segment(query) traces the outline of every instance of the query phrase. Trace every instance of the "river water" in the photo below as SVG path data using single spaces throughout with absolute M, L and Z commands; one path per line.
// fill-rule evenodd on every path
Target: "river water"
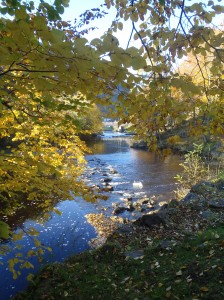
M 25 234 L 21 241 L 13 242 L 8 242 L 4 245 L 10 248 L 10 252 L 0 257 L 0 300 L 7 300 L 26 287 L 27 283 L 26 276 L 30 273 L 35 273 L 42 264 L 47 262 L 62 261 L 67 257 L 71 255 L 77 254 L 89 248 L 89 243 L 91 239 L 96 237 L 96 231 L 86 220 L 85 215 L 89 213 L 99 213 L 103 212 L 109 216 L 112 212 L 112 203 L 121 202 L 123 197 L 129 196 L 136 198 L 146 196 L 150 197 L 157 196 L 158 201 L 165 201 L 171 199 L 175 185 L 175 181 L 174 176 L 181 171 L 180 162 L 180 157 L 173 155 L 163 158 L 151 153 L 141 150 L 137 150 L 130 148 L 131 139 L 121 134 L 106 133 L 101 140 L 97 140 L 91 143 L 92 154 L 86 157 L 88 163 L 86 172 L 84 177 L 88 185 L 92 186 L 102 183 L 103 178 L 109 177 L 113 180 L 109 183 L 113 186 L 113 191 L 106 193 L 109 200 L 99 200 L 95 203 L 87 202 L 80 198 L 70 201 L 64 201 L 57 204 L 57 208 L 63 213 L 60 217 L 57 213 L 52 213 L 48 221 L 43 224 L 36 220 L 27 219 L 17 230 L 18 232 L 22 229 L 25 233 L 31 226 L 41 232 L 38 238 L 43 246 L 52 248 L 50 253 L 47 249 L 43 257 L 43 261 L 41 264 L 36 257 L 28 258 L 33 265 L 34 269 L 28 269 L 24 268 L 20 270 L 21 274 L 15 281 L 12 277 L 12 275 L 7 266 L 7 260 L 14 257 L 17 252 L 21 253 L 21 260 L 31 248 L 35 251 L 35 243 L 33 237 Z M 126 212 L 122 215 L 130 219 L 133 218 L 133 214 Z

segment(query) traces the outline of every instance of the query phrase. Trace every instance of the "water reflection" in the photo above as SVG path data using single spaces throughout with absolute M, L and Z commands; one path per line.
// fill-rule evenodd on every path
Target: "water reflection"
M 179 165 L 180 161 L 180 157 L 176 155 L 172 155 L 165 157 L 156 154 L 141 150 L 131 149 L 130 145 L 132 142 L 131 138 L 126 137 L 122 139 L 121 137 L 111 138 L 111 134 L 106 135 L 108 136 L 103 137 L 103 141 L 96 141 L 92 149 L 94 156 L 88 156 L 89 158 L 96 157 L 101 160 L 110 164 L 113 168 L 118 169 L 121 176 L 124 181 L 130 182 L 122 187 L 126 190 L 130 190 L 134 181 L 141 181 L 143 184 L 143 191 L 149 194 L 158 194 L 172 192 L 175 188 L 175 181 L 174 176 L 181 171 L 181 167 Z M 114 154 L 119 153 L 118 156 Z
M 89 248 L 89 244 L 88 243 L 91 238 L 96 236 L 95 229 L 86 221 L 85 214 L 96 209 L 90 205 L 92 204 L 84 204 L 83 206 L 81 201 L 65 201 L 57 205 L 57 207 L 62 213 L 61 217 L 54 213 L 51 214 L 51 218 L 44 224 L 38 223 L 32 220 L 27 220 L 23 225 L 22 230 L 28 232 L 28 228 L 34 228 L 39 231 L 38 239 L 45 248 L 49 247 L 53 250 L 50 253 L 47 249 L 43 256 L 43 263 L 57 261 L 62 261 L 67 257 L 81 252 Z M 18 251 L 18 246 L 22 247 L 20 251 L 25 257 L 29 250 L 32 249 L 36 251 L 36 249 L 33 236 L 24 235 L 23 239 L 15 243 L 11 242 L 7 245 L 10 249 L 7 255 L 2 256 L 1 260 L 4 265 L 0 265 L 1 271 L 0 292 L 0 299 L 4 300 L 8 299 L 21 289 L 25 288 L 27 284 L 26 277 L 29 273 L 35 273 L 41 265 L 36 257 L 29 258 L 29 261 L 34 265 L 34 270 L 21 269 L 21 275 L 15 280 L 13 280 L 12 275 L 8 270 L 7 261 L 15 256 Z
M 34 220 L 27 220 L 21 226 L 25 231 L 32 227 L 36 228 L 40 232 L 39 239 L 44 247 L 52 247 L 52 252 L 46 251 L 44 255 L 44 262 L 62 261 L 70 255 L 79 253 L 89 248 L 88 242 L 97 235 L 94 229 L 86 220 L 85 215 L 91 213 L 97 213 L 105 208 L 110 208 L 112 203 L 120 201 L 120 197 L 133 192 L 137 197 L 145 194 L 149 195 L 160 194 L 165 195 L 172 192 L 175 186 L 174 176 L 180 171 L 180 160 L 178 156 L 169 156 L 164 159 L 155 154 L 139 150 L 130 149 L 131 139 L 127 137 L 111 137 L 115 134 L 111 133 L 104 136 L 102 140 L 98 140 L 89 144 L 93 153 L 86 156 L 89 163 L 88 180 L 89 184 L 97 184 L 102 178 L 103 174 L 109 174 L 111 169 L 118 171 L 112 174 L 112 184 L 115 190 L 111 192 L 107 201 L 100 201 L 95 204 L 86 202 L 80 198 L 75 199 L 75 201 L 64 201 L 56 206 L 62 213 L 61 217 L 54 213 L 51 214 L 51 218 L 45 223 L 41 224 Z M 7 300 L 9 297 L 25 287 L 27 283 L 25 279 L 30 270 L 22 269 L 22 274 L 16 281 L 12 280 L 12 276 L 7 268 L 7 260 L 13 257 L 16 253 L 15 244 L 10 243 L 12 251 L 0 259 L 4 263 L 0 266 L 1 270 L 0 291 L 1 289 L 0 300 Z M 26 253 L 34 246 L 32 239 L 28 236 L 24 236 L 23 240 L 17 243 L 24 247 L 20 250 Z M 36 258 L 32 258 L 31 262 L 34 266 L 33 273 L 41 266 Z M 143 186 L 140 190 L 133 187 L 133 181 L 140 181 Z
M 129 151 L 128 142 L 130 142 L 130 139 L 118 138 L 115 139 L 111 138 L 105 139 L 105 138 L 102 140 L 98 140 L 91 144 L 89 144 L 90 149 L 91 147 L 92 153 L 93 154 L 107 154 L 127 152 Z

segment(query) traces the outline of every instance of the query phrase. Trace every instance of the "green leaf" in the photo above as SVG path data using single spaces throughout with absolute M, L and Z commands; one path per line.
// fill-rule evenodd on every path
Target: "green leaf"
M 69 5 L 70 0 L 63 0 L 61 1 L 63 6 L 66 7 L 70 6 Z
M 62 212 L 59 210 L 55 208 L 54 207 L 54 212 L 59 215 L 62 215 Z
M 30 273 L 29 273 L 26 278 L 27 278 L 28 281 L 32 281 L 34 277 L 34 275 Z
M 218 14 L 223 13 L 224 11 L 224 6 L 219 5 L 215 5 L 211 7 L 215 10 L 215 12 Z
M 10 228 L 8 224 L 4 222 L 0 221 L 0 238 L 7 239 L 10 237 Z
M 161 6 L 165 6 L 165 0 L 159 0 L 159 2 Z
M 146 62 L 145 59 L 142 58 L 142 57 L 138 57 L 133 59 L 132 60 L 131 64 L 133 69 L 136 70 L 138 70 L 144 68 L 146 66 Z

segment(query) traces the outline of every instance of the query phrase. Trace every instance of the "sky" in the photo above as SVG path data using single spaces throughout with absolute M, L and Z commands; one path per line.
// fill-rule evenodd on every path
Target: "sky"
M 85 10 L 98 7 L 105 2 L 103 1 L 105 0 L 70 0 L 70 3 L 69 8 L 66 8 L 62 18 L 68 20 L 74 20 L 74 18 L 78 18 L 80 14 L 84 12 Z M 94 21 L 92 24 L 98 28 L 92 32 L 89 33 L 87 38 L 90 40 L 102 36 L 107 30 L 109 26 L 110 26 L 116 15 L 116 11 L 113 7 L 109 10 L 109 12 L 106 7 L 105 6 L 105 11 L 108 11 L 108 16 L 101 19 Z M 119 39 L 120 43 L 121 46 L 126 48 L 132 28 L 131 21 L 128 21 L 121 32 L 119 29 L 114 35 Z
M 104 0 L 70 0 L 70 4 L 69 7 L 65 9 L 65 12 L 62 18 L 66 20 L 73 20 L 79 17 L 79 15 L 88 9 L 99 7 L 100 5 L 104 3 Z M 103 35 L 110 25 L 116 14 L 116 10 L 113 8 L 108 11 L 109 12 L 107 16 L 101 19 L 97 20 L 93 22 L 94 26 L 98 27 L 98 29 L 93 31 L 88 34 L 88 40 L 91 40 L 95 38 Z M 132 30 L 132 25 L 130 20 L 125 23 L 123 31 L 118 30 L 114 35 L 119 39 L 120 45 L 121 47 L 126 48 L 128 43 L 129 38 Z M 202 0 L 198 1 L 190 0 L 185 0 L 186 3 L 191 5 L 198 2 L 206 3 L 210 0 Z M 216 25 L 220 24 L 224 18 L 223 14 L 218 16 L 215 20 Z M 214 3 L 217 4 L 222 5 L 222 0 L 214 0 Z M 107 11 L 106 6 L 104 11 Z M 173 20 L 172 22 L 178 22 Z M 134 44 L 134 40 L 131 45 Z
M 99 5 L 104 3 L 104 0 L 81 0 L 83 1 L 77 0 L 70 0 L 69 8 L 66 8 L 66 15 L 71 16 L 77 17 L 86 10 L 89 9 L 94 8 L 99 6 Z

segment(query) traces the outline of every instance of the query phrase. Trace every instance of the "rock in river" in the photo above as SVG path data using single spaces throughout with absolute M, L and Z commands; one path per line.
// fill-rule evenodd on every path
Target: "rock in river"
M 112 179 L 108 177 L 106 178 L 101 179 L 101 181 L 107 183 L 112 181 Z
M 124 207 L 118 207 L 114 209 L 116 210 L 112 211 L 114 212 L 112 213 L 116 215 L 122 213 L 127 209 Z
M 102 188 L 101 187 L 101 191 L 105 192 L 109 192 L 114 190 L 113 186 L 109 185 L 106 186 Z

